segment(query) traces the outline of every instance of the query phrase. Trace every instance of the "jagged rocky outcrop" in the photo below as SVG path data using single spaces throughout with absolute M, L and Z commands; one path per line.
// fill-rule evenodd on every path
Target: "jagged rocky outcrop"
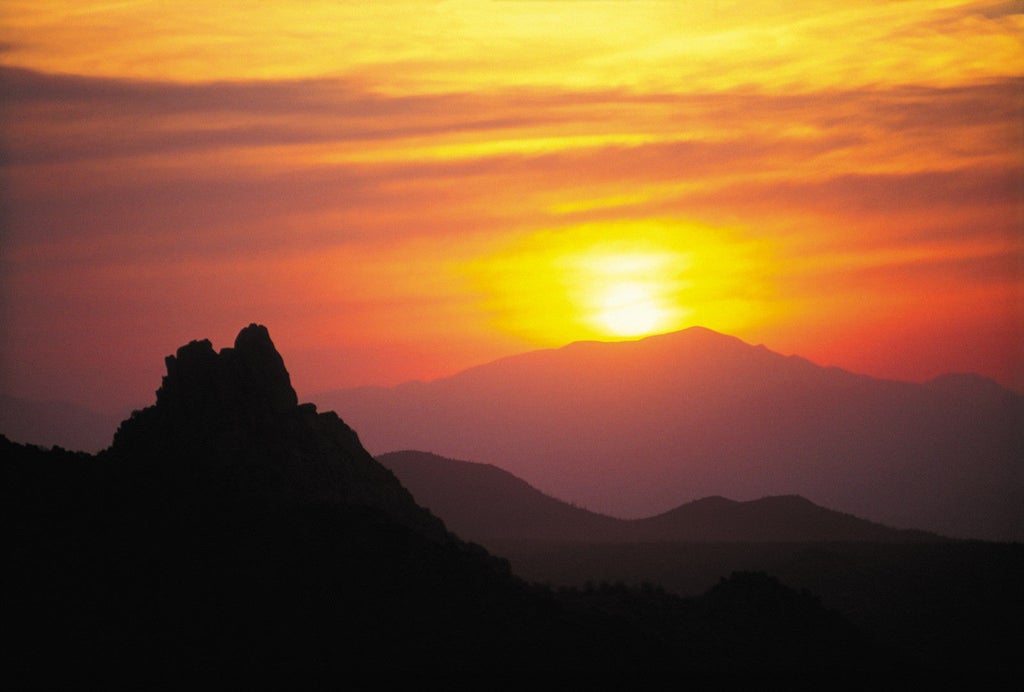
M 112 447 L 100 457 L 112 465 L 120 465 L 138 489 L 164 496 L 173 488 L 210 508 L 232 506 L 244 502 L 277 506 L 325 503 L 376 509 L 438 541 L 446 536 L 441 522 L 417 505 L 406 489 L 364 450 L 355 432 L 333 412 L 318 413 L 314 404 L 299 404 L 283 361 L 264 326 L 251 324 L 240 332 L 233 347 L 216 352 L 208 340 L 193 341 L 166 358 L 167 374 L 156 393 L 156 405 L 137 411 L 117 429 Z

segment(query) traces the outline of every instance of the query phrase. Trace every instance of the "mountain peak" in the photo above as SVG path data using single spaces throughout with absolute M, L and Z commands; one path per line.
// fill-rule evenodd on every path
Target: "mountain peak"
M 251 393 L 260 395 L 267 404 L 275 410 L 287 410 L 297 405 L 297 396 L 291 384 L 283 359 L 274 346 L 266 326 L 251 324 L 239 332 L 234 345 L 234 354 L 237 360 L 236 370 L 252 389 Z
M 282 357 L 276 349 L 265 326 L 252 324 L 239 332 L 233 347 L 215 352 L 209 340 L 195 340 L 179 348 L 175 354 L 165 359 L 167 373 L 157 394 L 157 406 L 191 418 L 224 411 L 246 412 L 255 416 L 284 412 L 295 407 L 298 402 Z

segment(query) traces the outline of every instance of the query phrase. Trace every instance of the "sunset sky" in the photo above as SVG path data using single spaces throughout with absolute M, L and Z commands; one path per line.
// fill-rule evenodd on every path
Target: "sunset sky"
M 873 375 L 920 381 L 951 371 L 976 371 L 1024 392 L 1024 1 L 1007 2 L 560 0 L 324 2 L 74 2 L 5 0 L 0 9 L 0 393 L 38 400 L 65 400 L 110 413 L 151 403 L 168 353 L 194 338 L 210 338 L 219 349 L 250 321 L 268 325 L 301 398 L 326 389 L 439 377 L 504 355 L 586 339 L 616 340 L 701 325 L 775 350 Z

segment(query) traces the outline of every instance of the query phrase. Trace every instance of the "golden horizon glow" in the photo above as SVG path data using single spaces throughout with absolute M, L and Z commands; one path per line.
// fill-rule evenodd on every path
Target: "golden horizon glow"
M 1024 239 L 1020 190 L 1024 182 L 1024 4 L 1011 0 L 871 0 L 862 3 L 633 0 L 302 2 L 220 2 L 198 7 L 145 0 L 85 4 L 75 0 L 12 0 L 0 4 L 0 128 L 1 287 L 0 390 L 67 399 L 97 391 L 112 401 L 150 385 L 138 369 L 118 380 L 110 365 L 174 347 L 196 336 L 224 336 L 255 319 L 287 332 L 297 385 L 328 388 L 442 375 L 510 353 L 587 339 L 620 340 L 697 325 L 869 374 L 921 380 L 950 370 L 976 370 L 1024 391 Z M 112 355 L 97 341 L 104 332 L 127 335 Z

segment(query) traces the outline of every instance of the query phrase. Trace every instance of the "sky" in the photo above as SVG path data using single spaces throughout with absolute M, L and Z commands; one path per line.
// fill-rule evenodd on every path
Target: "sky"
M 76 2 L 4 0 L 0 19 L 0 393 L 29 399 L 67 401 L 109 413 L 148 405 L 163 373 L 163 357 L 193 339 L 208 338 L 220 349 L 251 321 L 267 325 L 301 396 L 344 387 L 431 379 L 507 355 L 587 339 L 620 340 L 700 325 L 820 363 L 882 377 L 920 382 L 947 372 L 977 372 L 1024 392 L 1024 2 L 807 1 L 550 0 L 326 2 Z

